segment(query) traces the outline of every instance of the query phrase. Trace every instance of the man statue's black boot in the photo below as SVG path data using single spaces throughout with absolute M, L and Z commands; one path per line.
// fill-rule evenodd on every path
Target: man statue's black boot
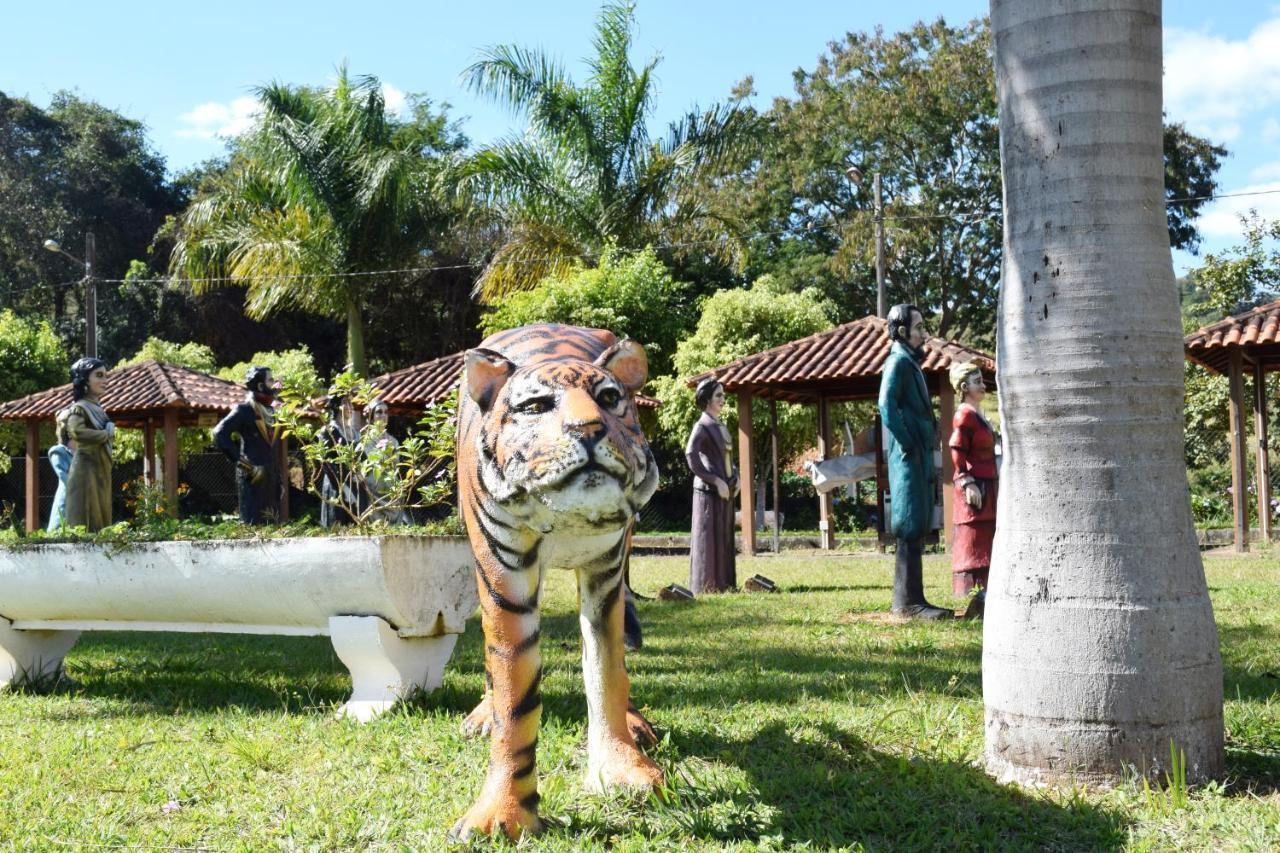
M 914 619 L 942 620 L 954 618 L 954 613 L 950 610 L 933 606 L 925 599 L 923 591 L 923 547 L 921 542 L 898 539 L 895 562 L 894 594 L 892 612 L 896 615 Z

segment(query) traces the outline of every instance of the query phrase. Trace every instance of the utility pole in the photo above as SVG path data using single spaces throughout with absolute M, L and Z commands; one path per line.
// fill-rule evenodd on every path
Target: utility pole
M 85 236 L 85 258 L 84 262 L 85 272 L 86 298 L 86 355 L 90 357 L 97 357 L 97 306 L 96 302 L 97 292 L 93 272 L 96 251 L 95 236 L 92 232 L 87 232 Z
M 888 308 L 885 281 L 885 235 L 881 175 L 877 170 L 873 175 L 873 212 L 875 229 L 877 302 L 876 302 L 877 316 L 883 319 L 887 317 Z M 855 186 L 854 193 L 862 185 L 863 173 L 857 166 L 850 166 L 845 171 L 846 177 Z
M 888 309 L 885 285 L 885 241 L 881 175 L 878 171 L 873 174 L 874 214 L 876 233 L 876 270 L 877 292 L 877 317 L 886 318 Z

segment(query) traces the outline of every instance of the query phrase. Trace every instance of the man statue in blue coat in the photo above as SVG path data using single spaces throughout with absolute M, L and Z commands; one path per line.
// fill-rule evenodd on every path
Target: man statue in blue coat
M 245 386 L 247 390 L 246 399 L 234 408 L 213 430 L 214 443 L 236 464 L 236 477 L 241 521 L 247 524 L 260 524 L 279 521 L 281 506 L 281 481 L 277 456 L 277 449 L 280 438 L 273 416 L 275 387 L 270 368 L 255 366 L 248 369 Z
M 931 527 L 934 505 L 934 451 L 938 448 L 936 424 L 931 400 L 921 366 L 925 356 L 924 345 L 927 339 L 921 311 L 913 305 L 899 304 L 890 309 L 887 319 L 891 348 L 884 367 L 878 402 L 880 416 L 889 433 L 887 448 L 891 509 L 890 525 L 897 545 L 892 612 L 903 617 L 923 619 L 953 619 L 953 611 L 933 606 L 925 600 L 923 589 L 922 564 L 924 540 Z

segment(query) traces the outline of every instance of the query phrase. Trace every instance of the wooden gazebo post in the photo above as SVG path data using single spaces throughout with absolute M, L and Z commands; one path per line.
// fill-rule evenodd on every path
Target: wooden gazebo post
M 168 407 L 164 412 L 164 485 L 167 509 L 171 516 L 178 518 L 178 479 L 179 457 L 178 434 L 178 410 Z
M 737 393 L 738 406 L 740 515 L 741 520 L 742 554 L 754 555 L 756 542 L 754 503 L 755 495 L 752 408 L 752 394 L 744 390 Z
M 819 523 L 821 547 L 828 550 L 834 549 L 836 542 L 833 515 L 833 492 L 828 492 L 819 496 Z M 831 459 L 831 436 L 828 401 L 826 396 L 820 396 L 818 402 L 818 451 L 822 460 Z
M 149 416 L 145 421 L 143 430 L 144 436 L 144 481 L 148 487 L 154 488 L 157 484 L 157 475 L 155 461 L 156 452 L 155 443 L 155 429 L 152 420 Z
M 39 508 L 39 419 L 29 418 L 25 420 L 26 426 L 25 491 L 25 525 L 27 533 L 33 533 L 40 527 Z
M 1249 527 L 1247 515 L 1247 476 L 1244 453 L 1245 441 L 1243 419 L 1243 375 L 1242 354 L 1240 348 L 1232 348 L 1229 353 L 1228 369 L 1229 391 L 1229 422 L 1234 542 L 1236 552 L 1243 553 L 1249 550 Z
M 1271 492 L 1269 476 L 1268 419 L 1264 366 L 1261 359 L 1256 359 L 1253 364 L 1255 437 L 1257 441 L 1256 458 L 1256 482 L 1258 517 L 1261 542 L 1268 545 L 1272 540 L 1271 510 L 1270 504 Z

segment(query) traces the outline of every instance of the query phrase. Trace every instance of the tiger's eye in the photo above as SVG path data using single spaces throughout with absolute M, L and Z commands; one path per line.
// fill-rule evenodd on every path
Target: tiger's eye
M 526 414 L 542 414 L 552 410 L 554 401 L 548 397 L 536 397 L 525 401 L 518 405 L 516 409 L 519 413 Z
M 600 404 L 607 408 L 611 409 L 617 406 L 621 400 L 621 396 L 617 389 L 609 387 L 602 390 L 598 395 L 597 399 Z

